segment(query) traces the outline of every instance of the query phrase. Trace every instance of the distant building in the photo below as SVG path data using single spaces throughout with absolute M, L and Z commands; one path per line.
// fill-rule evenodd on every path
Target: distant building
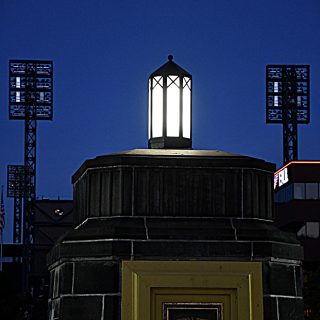
M 44 199 L 42 200 L 37 200 L 34 207 L 35 213 L 33 224 L 34 230 L 33 234 L 34 238 L 33 240 L 34 246 L 31 269 L 31 283 L 36 291 L 35 295 L 42 295 L 42 291 L 43 289 L 47 290 L 49 283 L 49 277 L 46 259 L 47 254 L 58 239 L 73 227 L 73 204 L 72 200 L 54 200 Z
M 277 225 L 283 229 L 296 232 L 304 247 L 304 262 L 320 261 L 320 240 L 319 236 L 320 214 L 320 161 L 292 161 L 278 170 L 275 174 L 275 196 L 276 210 L 275 221 Z
M 280 168 L 275 174 L 274 180 L 275 196 L 275 222 L 277 226 L 284 230 L 295 232 L 304 248 L 304 259 L 303 263 L 304 279 L 304 290 L 305 312 L 306 319 L 313 319 L 315 312 L 319 312 L 313 309 L 312 300 L 320 300 L 314 294 L 320 291 L 320 284 L 314 281 L 320 274 L 320 177 L 320 161 L 293 161 Z
M 43 199 L 41 200 L 36 200 L 34 207 L 35 212 L 33 220 L 33 248 L 32 253 L 31 276 L 30 280 L 32 289 L 33 304 L 37 306 L 33 319 L 43 319 L 44 315 L 47 311 L 47 305 L 49 282 L 49 274 L 46 259 L 47 254 L 53 246 L 55 242 L 69 230 L 73 227 L 73 200 L 55 200 Z M 1 298 L 4 302 L 7 294 L 8 296 L 16 295 L 22 292 L 22 266 L 23 248 L 22 244 L 3 244 L 2 271 L 0 275 Z M 2 312 L 0 309 L 0 319 L 2 319 Z M 4 319 L 9 315 L 6 312 Z M 20 309 L 17 305 L 16 309 Z M 18 312 L 16 310 L 11 312 Z
M 2 263 L 1 282 L 0 287 L 4 278 L 5 279 L 7 288 L 10 293 L 19 293 L 22 289 L 22 258 L 23 250 L 21 244 L 3 244 L 2 255 Z

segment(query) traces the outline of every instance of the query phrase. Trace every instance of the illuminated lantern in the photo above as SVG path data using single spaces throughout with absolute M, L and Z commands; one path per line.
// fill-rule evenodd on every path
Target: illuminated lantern
M 192 140 L 191 136 L 192 130 L 192 77 L 189 73 L 173 62 L 173 56 L 169 54 L 168 59 L 169 61 L 162 66 L 150 75 L 149 80 L 149 115 L 148 142 L 149 148 L 156 149 L 192 149 Z

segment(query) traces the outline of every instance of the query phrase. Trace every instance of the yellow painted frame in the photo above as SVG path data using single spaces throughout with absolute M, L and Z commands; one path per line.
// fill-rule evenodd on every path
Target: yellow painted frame
M 263 320 L 262 264 L 258 262 L 242 262 L 166 261 L 122 261 L 122 320 L 162 320 L 162 302 L 224 302 L 224 320 Z

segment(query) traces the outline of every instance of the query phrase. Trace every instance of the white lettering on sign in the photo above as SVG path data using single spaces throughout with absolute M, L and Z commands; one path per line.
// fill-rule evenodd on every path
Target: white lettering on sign
M 284 169 L 275 174 L 274 179 L 274 189 L 277 189 L 275 188 L 280 187 L 288 182 L 289 182 L 288 172 L 288 168 L 284 168 Z
M 279 175 L 278 181 L 279 187 L 280 187 L 289 181 L 288 174 L 288 168 L 286 168 L 284 169 L 278 173 Z

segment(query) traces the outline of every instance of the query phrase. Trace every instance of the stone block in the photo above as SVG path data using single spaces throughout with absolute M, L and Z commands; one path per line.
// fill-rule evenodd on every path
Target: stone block
M 272 255 L 273 257 L 298 260 L 303 260 L 303 247 L 299 244 L 288 244 L 286 243 L 282 244 L 274 243 L 272 247 Z
M 54 319 L 59 319 L 60 311 L 60 299 L 57 299 L 53 300 L 49 300 L 48 305 L 48 309 L 49 319 L 52 320 L 50 319 L 56 320 Z
M 131 249 L 131 245 L 130 241 L 101 241 L 97 242 L 88 240 L 90 241 L 77 243 L 73 242 L 65 242 L 61 244 L 60 253 L 60 257 L 101 257 L 112 256 L 125 258 L 130 256 Z
M 263 264 L 263 271 L 264 293 L 267 294 L 279 295 L 290 296 L 296 296 L 295 280 L 294 269 L 295 266 L 291 265 L 281 264 L 268 262 Z
M 84 262 L 76 263 L 75 267 L 74 290 L 75 294 L 106 293 L 117 293 L 119 290 L 119 265 L 110 261 L 93 261 L 91 262 Z
M 238 240 L 270 240 L 282 242 L 286 243 L 286 242 L 299 244 L 295 234 L 282 231 L 275 227 L 275 225 L 271 222 L 255 220 L 256 219 L 248 220 L 241 219 L 235 218 L 237 219 L 233 219 L 233 224 L 236 229 L 237 233 Z
M 59 276 L 59 268 L 57 268 L 53 271 L 52 275 L 53 279 L 52 298 L 57 298 L 59 295 L 59 283 L 60 285 Z
M 102 302 L 103 296 L 69 296 L 61 298 L 61 313 L 62 317 L 61 320 L 75 320 L 73 319 L 82 320 L 101 320 L 102 308 Z
M 262 242 L 258 241 L 253 242 L 253 256 L 256 258 L 271 257 L 296 260 L 301 260 L 303 257 L 303 248 L 299 245 L 288 243 L 269 242 L 265 241 Z
M 303 286 L 303 273 L 302 266 L 296 266 L 295 269 L 296 285 L 297 290 L 297 294 L 298 296 L 302 296 L 303 294 L 302 290 Z
M 50 273 L 50 277 L 49 292 L 49 299 L 52 299 L 53 297 L 53 293 L 54 279 L 54 275 L 55 271 L 53 270 L 51 270 Z
M 133 242 L 133 251 L 134 257 L 138 259 L 145 258 L 166 258 L 173 259 L 171 258 L 180 259 L 187 258 L 192 260 L 195 259 L 206 259 L 210 260 L 214 258 L 222 258 L 233 259 L 231 258 L 249 259 L 251 255 L 251 247 L 250 243 L 238 242 L 189 242 L 185 241 L 181 242 L 173 241 L 161 241 L 157 242 L 153 241 L 149 241 L 145 242 Z
M 121 316 L 121 311 L 120 307 L 121 307 L 120 301 L 120 297 L 118 296 L 105 296 L 104 299 L 104 320 L 120 320 Z
M 59 278 L 60 294 L 71 294 L 72 292 L 72 288 L 73 268 L 73 263 L 66 263 L 62 265 L 59 272 L 60 272 Z
M 276 298 L 274 297 L 264 297 L 263 301 L 264 311 L 264 320 L 278 320 L 277 317 L 277 305 Z
M 303 306 L 303 301 L 304 300 L 300 299 L 279 298 L 278 297 L 279 318 L 279 320 L 288 320 L 286 319 L 295 320 L 302 320 L 304 319 Z
M 173 239 L 196 240 L 235 240 L 235 233 L 232 227 L 229 219 L 209 219 L 205 218 L 197 219 L 181 217 L 177 218 L 147 218 L 146 221 L 149 239 Z
M 71 240 L 73 241 L 78 240 L 113 239 L 145 239 L 146 235 L 144 223 L 144 218 L 134 218 L 112 217 L 105 217 L 103 218 L 92 218 L 80 227 L 71 231 L 64 240 Z

